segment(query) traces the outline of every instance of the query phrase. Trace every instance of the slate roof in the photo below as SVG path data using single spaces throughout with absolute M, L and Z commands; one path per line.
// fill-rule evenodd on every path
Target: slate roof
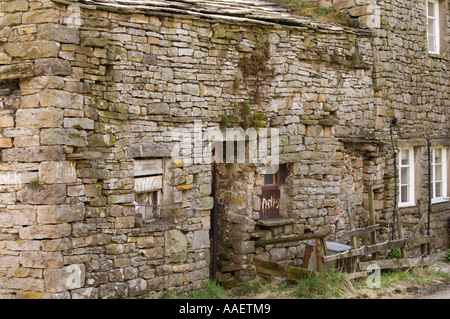
M 72 3 L 76 2 L 82 4 L 91 6 L 93 8 L 130 12 L 156 12 L 160 14 L 181 14 L 199 18 L 220 19 L 264 23 L 298 26 L 314 27 L 322 29 L 335 30 L 342 30 L 345 28 L 321 21 L 316 21 L 308 17 L 296 15 L 279 5 L 268 0 L 145 0 L 74 0 L 70 1 L 60 0 L 53 0 L 57 2 Z

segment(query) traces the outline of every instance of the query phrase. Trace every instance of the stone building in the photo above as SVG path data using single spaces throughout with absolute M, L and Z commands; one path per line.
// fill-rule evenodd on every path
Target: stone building
M 437 0 L 318 0 L 323 11 L 348 17 L 347 25 L 322 17 L 310 18 L 268 1 L 201 1 L 1 0 L 0 5 L 0 298 L 125 298 L 160 292 L 170 287 L 180 293 L 202 288 L 210 275 L 226 285 L 255 274 L 254 258 L 301 265 L 304 251 L 304 242 L 255 247 L 255 240 L 315 232 L 329 226 L 329 240 L 345 242 L 339 237 L 348 227 L 348 212 L 354 213 L 356 226 L 363 227 L 368 224 L 368 188 L 373 187 L 376 218 L 392 226 L 395 211 L 400 210 L 405 226 L 416 224 L 422 213 L 432 209 L 429 226 L 432 250 L 449 248 L 449 186 L 450 132 L 448 88 L 449 3 Z M 249 160 L 256 148 L 257 160 Z

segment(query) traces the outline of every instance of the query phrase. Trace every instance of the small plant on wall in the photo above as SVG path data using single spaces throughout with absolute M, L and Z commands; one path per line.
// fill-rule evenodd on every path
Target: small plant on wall
M 262 128 L 267 126 L 268 121 L 268 117 L 262 112 L 252 112 L 249 102 L 245 101 L 243 102 L 234 104 L 233 114 L 230 120 L 226 114 L 221 115 L 220 128 L 224 129 L 228 127 L 230 122 L 237 123 L 245 130 L 249 128 Z

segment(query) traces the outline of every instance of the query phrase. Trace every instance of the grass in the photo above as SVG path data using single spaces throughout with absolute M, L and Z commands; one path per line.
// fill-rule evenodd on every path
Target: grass
M 307 279 L 297 284 L 296 291 L 297 297 L 304 298 L 339 298 L 343 296 L 347 291 L 346 284 L 347 280 L 346 279 L 345 274 L 336 269 L 332 269 L 322 273 L 318 273 L 311 276 Z
M 443 257 L 443 261 L 445 262 L 450 263 L 450 250 L 447 250 Z
M 273 0 L 277 3 L 283 7 L 290 10 L 295 13 L 303 16 L 307 16 L 316 19 L 324 21 L 331 22 L 346 26 L 353 27 L 358 27 L 359 23 L 357 19 L 353 19 L 347 12 L 340 11 L 332 7 L 323 7 L 318 3 L 306 1 L 298 0 Z
M 172 288 L 167 289 L 159 299 L 227 299 L 228 296 L 224 288 L 214 281 L 208 280 L 204 288 L 194 292 L 192 295 L 183 294 L 179 294 L 175 292 Z M 153 295 L 147 295 L 144 299 L 153 299 Z
M 289 280 L 271 280 L 258 277 L 241 279 L 237 288 L 226 290 L 215 281 L 208 280 L 204 288 L 190 294 L 179 294 L 170 288 L 165 291 L 160 299 L 221 299 L 244 298 L 266 298 L 271 299 L 278 298 L 287 299 L 292 298 L 325 299 L 374 298 L 382 298 L 393 296 L 407 295 L 409 288 L 417 292 L 432 284 L 450 280 L 450 274 L 440 271 L 431 270 L 427 268 L 418 267 L 408 271 L 394 270 L 382 272 L 380 278 L 380 288 L 368 288 L 365 277 L 350 282 L 345 273 L 337 269 L 331 269 L 321 273 L 316 273 L 303 281 L 297 283 Z M 145 299 L 154 299 L 153 295 L 146 295 Z
M 243 296 L 251 298 L 287 298 L 326 299 L 373 298 L 382 298 L 392 296 L 395 298 L 404 294 L 406 297 L 408 293 L 424 289 L 431 284 L 442 282 L 442 280 L 450 280 L 450 274 L 443 272 L 430 270 L 426 268 L 417 267 L 408 271 L 382 271 L 380 278 L 380 288 L 368 288 L 366 281 L 367 277 L 362 278 L 350 281 L 347 277 L 345 273 L 335 269 L 331 269 L 321 273 L 317 273 L 303 281 L 296 283 L 289 281 L 283 281 L 263 280 L 260 278 L 244 279 L 239 282 L 239 291 L 234 291 L 234 296 L 239 298 Z

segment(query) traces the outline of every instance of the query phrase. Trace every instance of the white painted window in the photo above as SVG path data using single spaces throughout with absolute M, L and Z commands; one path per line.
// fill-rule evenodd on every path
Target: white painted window
M 414 191 L 415 193 L 414 180 L 414 148 L 406 148 L 404 149 L 400 149 L 398 168 L 399 166 L 399 207 L 414 206 L 415 204 Z
M 439 54 L 440 43 L 439 26 L 439 0 L 427 0 L 427 28 L 428 50 L 429 53 Z
M 433 147 L 431 154 L 431 176 L 432 198 L 433 203 L 440 202 L 448 200 L 447 193 L 447 150 L 443 147 Z
M 134 172 L 135 177 L 134 182 L 136 212 L 142 215 L 143 221 L 149 222 L 161 219 L 162 192 L 163 188 L 163 163 L 162 159 L 152 159 L 148 160 L 136 160 Z

